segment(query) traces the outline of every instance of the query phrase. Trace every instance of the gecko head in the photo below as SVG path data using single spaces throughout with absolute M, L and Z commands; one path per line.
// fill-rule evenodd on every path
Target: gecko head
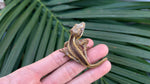
M 85 27 L 85 23 L 83 22 L 79 24 L 75 24 L 71 30 L 70 31 L 71 35 L 76 36 L 74 37 L 80 38 L 83 34 Z

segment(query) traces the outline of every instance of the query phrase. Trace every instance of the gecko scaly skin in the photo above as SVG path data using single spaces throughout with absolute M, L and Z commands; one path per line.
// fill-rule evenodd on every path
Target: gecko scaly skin
M 88 40 L 86 39 L 79 40 L 83 34 L 85 27 L 85 23 L 83 22 L 79 24 L 75 24 L 71 30 L 70 28 L 70 37 L 68 41 L 66 43 L 65 41 L 64 47 L 68 47 L 65 49 L 59 50 L 62 52 L 67 56 L 72 59 L 81 64 L 84 66 L 89 67 L 87 68 L 92 68 L 96 67 L 100 65 L 105 61 L 108 59 L 106 58 L 105 58 L 98 62 L 99 63 L 91 64 L 89 63 L 87 57 L 87 48 Z

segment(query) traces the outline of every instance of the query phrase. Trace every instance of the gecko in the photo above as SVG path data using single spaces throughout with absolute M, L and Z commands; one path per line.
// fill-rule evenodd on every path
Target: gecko
M 94 68 L 100 65 L 105 61 L 108 59 L 106 58 L 105 58 L 98 62 L 99 63 L 91 64 L 89 63 L 87 57 L 87 52 L 88 46 L 87 48 L 88 41 L 87 39 L 83 39 L 79 40 L 82 36 L 85 28 L 85 23 L 83 22 L 79 23 L 81 24 L 76 24 L 73 26 L 74 27 L 70 29 L 70 36 L 68 41 L 64 43 L 64 47 L 67 47 L 62 49 L 59 51 L 65 54 L 65 56 L 67 56 L 72 59 L 81 64 L 84 66 L 88 67 L 89 68 Z

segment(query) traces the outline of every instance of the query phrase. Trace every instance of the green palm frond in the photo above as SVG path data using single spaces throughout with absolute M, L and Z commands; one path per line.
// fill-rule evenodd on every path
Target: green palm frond
M 84 33 L 83 38 L 90 38 L 94 40 L 95 45 L 100 43 L 108 45 L 110 51 L 107 57 L 108 57 L 112 64 L 112 68 L 110 72 L 102 78 L 93 83 L 95 84 L 117 84 L 119 83 L 124 84 L 128 83 L 129 84 L 142 84 L 140 83 L 148 84 L 150 81 L 148 74 L 150 71 L 150 64 L 145 60 L 150 58 L 150 39 L 149 41 L 150 35 L 150 19 L 149 21 L 150 16 L 149 7 L 150 3 L 140 2 L 121 2 L 117 0 L 110 0 L 112 1 L 106 0 L 105 1 L 97 0 L 93 1 L 89 0 L 37 0 L 6 0 L 7 5 L 4 9 L 0 11 L 0 64 L 1 76 L 4 76 L 21 67 L 32 63 L 41 59 L 49 54 L 55 50 L 63 47 L 64 42 L 68 39 L 69 35 L 69 30 L 73 25 L 82 21 L 86 22 L 86 29 Z

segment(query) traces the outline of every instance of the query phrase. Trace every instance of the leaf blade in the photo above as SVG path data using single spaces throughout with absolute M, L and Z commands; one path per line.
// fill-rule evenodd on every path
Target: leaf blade
M 10 16 L 9 15 L 7 19 L 4 23 L 4 25 L 3 23 L 1 27 L 2 27 L 0 30 L 0 39 L 2 39 L 2 37 L 4 34 L 7 28 L 11 23 L 13 20 L 13 18 L 14 20 L 16 16 L 17 17 L 22 10 L 27 6 L 30 1 L 31 0 L 27 0 L 23 2 L 14 10 L 14 11 Z
M 17 32 L 26 19 L 28 16 L 29 18 L 29 16 L 31 12 L 32 10 L 33 12 L 34 7 L 35 7 L 37 2 L 35 1 L 32 5 L 28 7 L 26 11 L 17 19 L 7 32 L 8 34 L 7 33 L 5 37 L 0 43 L 0 47 L 1 45 L 0 50 L 0 61 L 1 59 L 4 55 L 7 49 L 15 36 Z
M 12 51 L 11 51 L 7 61 L 4 67 L 2 68 L 0 76 L 3 76 L 8 74 L 13 70 L 14 64 L 15 64 L 17 59 L 19 56 L 20 52 L 22 49 L 26 40 L 29 35 L 29 33 L 30 33 L 32 28 L 37 20 L 40 14 L 40 12 L 42 8 L 41 5 L 36 12 L 35 13 L 35 14 L 27 25 L 25 29 L 18 39 L 15 46 L 13 47 Z
M 45 12 L 44 13 L 42 17 L 41 21 L 38 28 L 37 29 L 37 30 L 34 37 L 33 38 L 30 44 L 29 43 L 29 47 L 24 56 L 24 58 L 22 62 L 22 66 L 24 66 L 32 63 L 34 60 L 38 47 L 38 45 L 39 45 L 43 30 L 44 30 L 46 20 L 47 16 L 47 11 Z

